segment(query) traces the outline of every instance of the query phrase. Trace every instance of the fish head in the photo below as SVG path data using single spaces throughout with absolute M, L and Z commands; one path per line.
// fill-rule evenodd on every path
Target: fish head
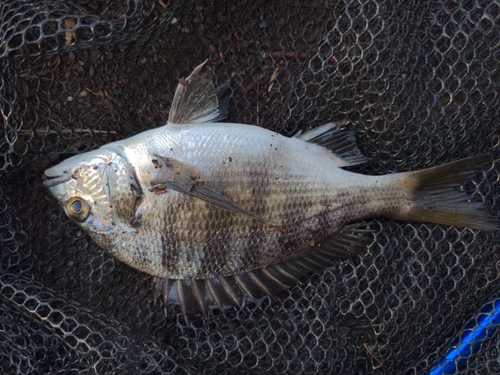
M 61 163 L 45 171 L 44 184 L 59 203 L 68 217 L 77 224 L 86 232 L 103 248 L 111 252 L 116 249 L 116 240 L 126 235 L 133 235 L 136 231 L 132 224 L 135 211 L 141 196 L 141 190 L 133 170 L 126 160 L 112 151 L 99 149 L 69 158 Z

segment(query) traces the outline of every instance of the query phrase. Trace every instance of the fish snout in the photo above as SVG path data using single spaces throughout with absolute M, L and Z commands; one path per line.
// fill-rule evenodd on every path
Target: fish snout
M 68 181 L 72 178 L 70 171 L 65 169 L 57 168 L 60 166 L 56 166 L 45 171 L 42 177 L 42 182 L 45 187 L 50 188 L 52 187 Z
M 71 171 L 67 168 L 61 168 L 61 165 L 57 165 L 54 167 L 50 168 L 45 171 L 42 177 L 42 182 L 45 187 L 49 188 L 63 183 L 67 181 L 71 180 Z

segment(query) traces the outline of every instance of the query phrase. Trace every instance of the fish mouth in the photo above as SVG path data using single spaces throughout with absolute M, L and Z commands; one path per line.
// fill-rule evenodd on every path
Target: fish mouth
M 42 181 L 43 185 L 47 188 L 50 188 L 68 181 L 72 178 L 71 174 L 65 171 L 61 174 L 55 174 L 51 173 L 51 169 L 45 171 Z
M 54 166 L 44 171 L 44 175 L 42 178 L 43 185 L 48 188 L 67 182 L 73 178 L 73 173 L 75 168 L 81 161 L 81 156 L 73 156 Z

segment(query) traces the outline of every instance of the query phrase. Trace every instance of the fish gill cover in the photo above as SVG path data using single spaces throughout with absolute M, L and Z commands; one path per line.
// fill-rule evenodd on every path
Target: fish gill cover
M 162 302 L 156 298 L 152 278 L 108 256 L 63 214 L 40 181 L 44 170 L 71 156 L 165 123 L 177 82 L 207 58 L 217 86 L 230 81 L 228 121 L 259 125 L 288 136 L 334 120 L 348 121 L 368 162 L 352 169 L 360 173 L 379 174 L 415 170 L 479 154 L 491 154 L 493 163 L 462 188 L 499 217 L 500 163 L 499 127 L 500 111 L 500 5 L 490 1 L 445 1 L 438 3 L 375 1 L 272 2 L 106 1 L 6 1 L 0 5 L 0 176 L 0 369 L 5 373 L 249 373 L 298 373 L 420 374 L 440 358 L 465 325 L 484 304 L 497 296 L 500 284 L 498 243 L 500 234 L 438 225 L 371 220 L 375 240 L 367 252 L 314 275 L 282 294 L 239 309 L 214 310 L 208 318 L 197 316 L 187 325 L 179 308 L 172 307 L 164 316 Z M 469 374 L 499 372 L 500 339 L 496 336 L 462 371 Z

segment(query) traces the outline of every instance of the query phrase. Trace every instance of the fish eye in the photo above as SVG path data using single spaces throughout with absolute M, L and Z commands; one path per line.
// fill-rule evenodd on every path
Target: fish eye
M 77 200 L 76 200 L 71 203 L 71 208 L 73 212 L 78 213 L 83 209 L 83 203 L 81 201 Z
M 89 216 L 90 212 L 90 206 L 83 198 L 79 197 L 72 197 L 68 202 L 66 207 L 69 216 L 73 219 L 79 221 L 83 221 Z

